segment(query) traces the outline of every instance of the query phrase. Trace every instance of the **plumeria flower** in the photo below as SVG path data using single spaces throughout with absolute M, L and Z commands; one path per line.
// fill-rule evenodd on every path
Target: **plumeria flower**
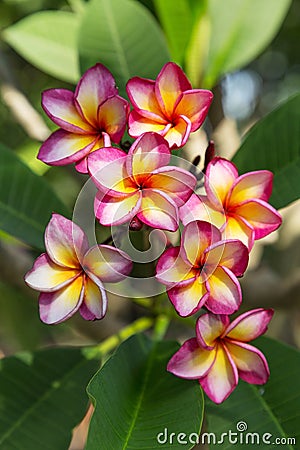
M 76 88 L 75 93 L 66 89 L 50 89 L 43 92 L 42 97 L 42 105 L 44 110 L 54 123 L 60 127 L 42 144 L 37 158 L 49 165 L 63 165 L 75 163 L 77 171 L 87 174 L 86 156 L 95 149 L 111 145 L 111 140 L 116 143 L 120 142 L 125 130 L 129 106 L 128 102 L 118 95 L 118 91 L 115 85 L 115 81 L 111 73 L 101 64 L 97 64 L 83 74 Z
M 145 133 L 133 143 L 128 154 L 116 148 L 106 148 L 93 152 L 88 159 L 88 168 L 94 182 L 99 190 L 95 200 L 95 214 L 100 223 L 107 226 L 126 223 L 136 216 L 142 222 L 150 227 L 172 231 L 176 231 L 178 227 L 178 208 L 186 202 L 192 193 L 196 183 L 196 178 L 189 172 L 176 166 L 167 166 L 170 161 L 171 155 L 168 145 L 164 138 L 156 133 Z
M 264 170 L 249 172 L 239 176 L 236 166 L 232 162 L 216 156 L 207 166 L 204 184 L 207 195 L 193 195 L 180 211 L 180 217 L 184 224 L 197 219 L 210 221 L 220 229 L 224 239 L 240 239 L 251 251 L 254 241 L 263 238 L 275 230 L 281 225 L 282 219 L 277 210 L 267 203 L 271 195 L 273 175 L 270 171 Z
M 133 137 L 139 137 L 143 132 L 153 131 L 158 133 L 165 137 L 169 144 L 171 149 L 181 147 L 186 143 L 190 133 L 195 131 L 201 126 L 204 121 L 213 97 L 212 91 L 198 89 L 192 89 L 191 84 L 184 73 L 181 68 L 174 63 L 170 62 L 165 64 L 157 77 L 156 81 L 139 77 L 135 77 L 129 80 L 126 87 L 128 96 L 134 108 L 129 117 L 129 134 Z
M 200 316 L 196 324 L 196 338 L 192 338 L 186 341 L 168 363 L 167 370 L 179 377 L 189 379 L 198 379 L 201 386 L 210 399 L 216 403 L 221 403 L 230 395 L 237 385 L 239 377 L 250 384 L 265 384 L 269 376 L 269 370 L 267 362 L 262 352 L 247 343 L 266 332 L 269 323 L 273 315 L 273 310 L 260 308 L 242 314 L 230 323 L 229 317 L 225 315 L 216 315 L 209 313 Z
M 176 310 L 180 316 L 188 316 L 194 313 L 204 306 L 215 314 L 231 314 L 239 308 L 242 298 L 240 285 L 236 277 L 243 275 L 248 263 L 248 251 L 245 245 L 238 240 L 221 240 L 221 233 L 216 227 L 205 221 L 190 222 L 184 229 L 180 246 L 167 249 L 158 260 L 156 271 L 156 277 L 159 281 L 167 286 L 167 293 Z
M 39 256 L 35 262 L 33 267 L 25 276 L 26 283 L 32 288 L 41 292 L 39 298 L 40 319 L 47 324 L 59 323 L 68 319 L 78 310 L 84 319 L 89 320 L 100 319 L 104 317 L 107 307 L 107 298 L 103 282 L 118 282 L 131 272 L 132 263 L 125 253 L 113 247 L 105 245 L 97 245 L 90 248 L 85 234 L 79 226 L 59 214 L 53 214 L 51 219 L 45 230 L 45 242 L 46 252 Z

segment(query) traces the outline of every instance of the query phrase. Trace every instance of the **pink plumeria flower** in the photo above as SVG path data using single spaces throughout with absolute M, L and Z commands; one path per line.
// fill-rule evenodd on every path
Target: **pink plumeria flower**
M 179 315 L 184 317 L 193 314 L 204 306 L 215 314 L 231 314 L 239 308 L 242 298 L 240 285 L 236 277 L 243 275 L 248 263 L 248 248 L 238 240 L 221 240 L 221 233 L 216 227 L 205 221 L 195 221 L 189 223 L 184 229 L 180 246 L 167 249 L 161 256 L 157 264 L 156 277 L 159 281 L 167 286 L 167 292 L 170 299 Z
M 95 200 L 95 214 L 100 223 L 106 226 L 124 224 L 136 216 L 140 221 L 154 228 L 176 231 L 179 223 L 178 208 L 186 202 L 192 193 L 196 183 L 196 178 L 189 172 L 176 166 L 167 166 L 170 161 L 171 155 L 168 145 L 164 138 L 156 133 L 145 133 L 133 143 L 128 154 L 116 148 L 104 148 L 91 154 L 88 159 L 88 168 L 94 182 L 99 190 Z
M 204 183 L 206 195 L 193 195 L 180 211 L 180 217 L 184 224 L 197 219 L 210 221 L 220 229 L 224 239 L 240 239 L 251 251 L 254 241 L 263 238 L 275 230 L 281 225 L 282 219 L 277 210 L 267 203 L 271 195 L 273 175 L 270 171 L 264 170 L 249 172 L 239 176 L 236 166 L 231 162 L 223 158 L 216 157 L 208 164 Z
M 198 89 L 192 89 L 191 84 L 184 73 L 181 68 L 174 63 L 170 62 L 164 65 L 157 77 L 156 81 L 137 77 L 135 77 L 129 80 L 126 87 L 128 96 L 134 108 L 129 117 L 129 134 L 133 137 L 139 137 L 143 132 L 153 131 L 161 134 L 168 142 L 171 149 L 181 147 L 186 143 L 190 133 L 195 131 L 201 126 L 204 121 L 213 97 L 212 91 Z
M 247 343 L 265 333 L 273 314 L 273 310 L 260 308 L 243 313 L 231 323 L 227 315 L 215 315 L 208 313 L 199 317 L 196 324 L 196 338 L 192 338 L 186 341 L 168 363 L 167 370 L 179 377 L 189 379 L 198 379 L 201 386 L 210 399 L 216 403 L 221 403 L 230 395 L 237 385 L 239 377 L 250 384 L 265 384 L 269 376 L 269 369 L 265 356 L 255 347 Z
M 26 283 L 32 288 L 41 292 L 39 298 L 40 319 L 47 324 L 59 323 L 68 319 L 78 310 L 84 319 L 89 320 L 100 319 L 104 317 L 107 307 L 107 298 L 103 282 L 118 282 L 131 272 L 132 263 L 124 252 L 107 245 L 97 245 L 90 248 L 85 234 L 79 226 L 59 214 L 53 214 L 51 219 L 45 231 L 45 242 L 46 252 L 39 256 L 35 262 L 33 267 L 25 276 Z
M 125 130 L 129 106 L 128 102 L 118 95 L 118 91 L 115 85 L 115 81 L 111 73 L 101 64 L 97 64 L 83 74 L 76 88 L 75 93 L 66 89 L 50 89 L 43 92 L 42 97 L 42 105 L 45 112 L 60 129 L 51 134 L 41 147 L 37 158 L 49 165 L 64 165 L 75 163 L 77 171 L 87 174 L 86 156 L 95 149 L 111 145 L 111 140 L 116 143 L 120 142 Z

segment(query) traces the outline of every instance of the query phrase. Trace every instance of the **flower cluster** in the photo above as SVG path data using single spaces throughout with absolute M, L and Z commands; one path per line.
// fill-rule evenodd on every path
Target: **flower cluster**
M 187 340 L 169 362 L 168 370 L 179 377 L 197 379 L 208 396 L 217 403 L 224 401 L 236 386 L 239 377 L 250 383 L 261 384 L 266 382 L 269 372 L 265 356 L 248 342 L 265 332 L 273 313 L 271 310 L 258 309 L 244 313 L 231 322 L 229 316 L 238 310 L 242 301 L 242 293 L 238 278 L 242 276 L 247 268 L 249 255 L 255 241 L 277 229 L 281 223 L 281 216 L 268 202 L 272 188 L 272 173 L 264 170 L 239 175 L 235 165 L 224 158 L 214 157 L 207 164 L 204 184 L 205 194 L 199 195 L 194 192 L 198 181 L 192 172 L 171 164 L 171 151 L 185 146 L 191 132 L 196 131 L 203 124 L 214 95 L 208 90 L 194 89 L 180 67 L 173 63 L 167 63 L 155 80 L 134 77 L 127 82 L 127 94 L 133 108 L 130 112 L 128 101 L 119 96 L 112 74 L 101 64 L 95 65 L 82 76 L 74 92 L 64 89 L 51 89 L 43 93 L 42 105 L 46 113 L 59 128 L 41 146 L 38 158 L 49 165 L 64 165 L 74 163 L 77 171 L 88 174 L 97 188 L 94 204 L 95 217 L 104 227 L 132 222 L 161 230 L 176 231 L 181 221 L 184 226 L 179 246 L 168 246 L 156 264 L 156 279 L 166 286 L 168 297 L 179 315 L 185 317 L 195 314 L 203 308 L 206 312 L 199 316 L 196 323 L 196 337 Z M 49 324 L 62 322 L 78 311 L 87 320 L 102 319 L 106 313 L 107 303 L 105 283 L 118 283 L 131 272 L 132 262 L 127 254 L 109 245 L 95 245 L 90 248 L 86 235 L 78 225 L 58 214 L 53 214 L 45 232 L 45 252 L 36 260 L 33 267 L 25 276 L 26 284 L 40 292 L 39 303 L 41 320 Z M 129 136 L 135 138 L 128 152 L 124 151 L 121 140 L 127 124 Z

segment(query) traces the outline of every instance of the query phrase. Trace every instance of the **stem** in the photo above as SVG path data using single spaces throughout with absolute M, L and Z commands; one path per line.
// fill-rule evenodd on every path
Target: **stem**
M 108 236 L 101 244 L 101 245 L 105 245 L 113 242 L 113 238 L 112 235 Z
M 154 328 L 153 336 L 155 341 L 159 341 L 163 340 L 169 326 L 171 319 L 171 318 L 165 315 L 159 315 L 156 319 L 155 323 Z

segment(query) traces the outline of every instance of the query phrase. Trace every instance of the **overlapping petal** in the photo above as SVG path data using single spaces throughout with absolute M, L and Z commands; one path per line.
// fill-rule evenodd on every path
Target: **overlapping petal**
M 171 149 L 178 148 L 184 146 L 186 143 L 190 134 L 192 125 L 189 119 L 183 115 L 179 115 L 174 121 L 173 126 L 166 130 L 163 134 L 165 138 L 168 142 Z
M 209 313 L 200 316 L 197 321 L 196 326 L 196 334 L 198 343 L 202 348 L 210 350 L 216 347 L 217 340 L 225 331 L 229 323 L 229 319 L 227 315 L 217 315 Z
M 129 109 L 128 101 L 119 96 L 115 95 L 115 96 L 109 98 L 103 103 L 98 107 L 97 120 L 98 126 L 101 130 L 105 130 L 114 142 L 119 143 L 124 133 L 126 125 L 127 117 Z
M 104 282 L 115 282 L 119 281 L 129 274 L 132 268 L 132 262 L 124 252 L 110 246 L 104 245 L 98 245 L 91 247 L 85 255 L 83 261 L 83 266 L 88 275 L 97 277 Z
M 168 285 L 176 284 L 184 280 L 196 277 L 196 270 L 189 264 L 180 256 L 180 247 L 171 247 L 164 252 L 159 259 L 156 268 L 156 278 L 161 282 Z
M 131 194 L 117 197 L 108 194 L 104 195 L 100 190 L 96 195 L 94 203 L 94 207 L 95 215 L 101 224 L 106 226 L 111 225 L 119 225 L 127 222 L 131 220 L 139 211 L 141 206 L 142 200 L 142 196 L 141 192 L 135 192 Z
M 237 215 L 233 216 L 227 216 L 225 225 L 222 229 L 222 237 L 227 240 L 234 239 L 238 239 L 247 246 L 250 251 L 253 247 L 254 241 L 255 236 L 253 227 L 244 219 Z
M 183 224 L 186 225 L 190 222 L 198 220 L 209 222 L 215 226 L 220 229 L 226 222 L 226 217 L 223 211 L 216 210 L 213 206 L 209 201 L 207 196 L 201 195 L 192 194 L 188 201 L 179 209 L 180 218 Z
M 191 222 L 184 228 L 182 236 L 182 247 L 183 253 L 188 261 L 194 266 L 198 267 L 202 265 L 203 260 L 202 259 L 204 252 L 209 246 L 221 240 L 221 234 L 219 230 L 214 226 L 207 222 L 203 221 L 195 221 Z
M 191 130 L 192 132 L 197 130 L 202 124 L 207 116 L 208 110 L 213 98 L 212 92 L 208 90 L 198 89 L 194 89 L 192 90 L 187 90 L 183 93 L 181 98 L 177 105 L 175 110 L 175 114 L 182 115 L 186 116 L 190 121 L 192 125 Z
M 237 240 L 226 240 L 215 243 L 204 251 L 204 255 L 207 255 L 205 266 L 212 266 L 213 269 L 219 265 L 220 266 L 226 267 L 232 271 L 236 276 L 242 276 L 247 268 L 249 257 L 248 249 L 241 241 Z
M 132 104 L 136 111 L 141 113 L 142 116 L 151 119 L 155 122 L 159 123 L 166 124 L 166 120 L 163 115 L 155 94 L 155 81 L 138 77 L 132 77 L 127 83 L 126 88 L 128 96 Z
M 206 302 L 209 295 L 206 284 L 203 281 L 200 276 L 184 280 L 168 290 L 168 295 L 171 301 L 179 315 L 183 317 L 189 316 L 193 314 L 199 310 Z
M 206 175 L 204 183 L 206 191 L 209 201 L 213 204 L 216 209 L 223 210 L 223 205 L 228 194 L 234 182 L 238 176 L 238 172 L 234 164 L 224 158 L 216 157 L 208 164 L 206 171 Z
M 167 195 L 164 192 L 157 189 L 143 189 L 142 194 L 142 200 L 140 210 L 137 214 L 137 217 L 144 223 L 154 228 L 167 230 L 170 231 L 176 231 L 178 228 L 179 219 L 178 214 L 178 209 L 174 201 Z
M 226 336 L 231 339 L 240 341 L 245 342 L 255 339 L 266 332 L 269 323 L 274 313 L 273 309 L 267 309 L 259 308 L 257 309 L 251 310 L 237 317 L 227 328 L 225 332 Z
M 219 266 L 215 270 L 208 279 L 206 283 L 210 294 L 206 302 L 206 307 L 215 314 L 232 314 L 239 309 L 242 299 L 242 295 L 240 285 L 234 274 L 228 268 Z
M 90 278 L 86 277 L 84 287 L 84 294 L 83 301 L 81 305 L 79 310 L 82 317 L 86 320 L 91 320 L 102 319 L 106 313 L 107 307 L 107 298 L 106 293 L 104 287 L 99 279 L 97 284 Z
M 261 171 L 249 172 L 238 177 L 232 186 L 231 191 L 229 194 L 229 199 L 230 205 L 237 205 L 242 202 L 252 199 L 256 198 L 264 201 L 268 201 L 270 197 L 272 191 L 273 173 L 267 170 L 259 170 Z
M 143 116 L 135 110 L 130 112 L 128 119 L 128 124 L 129 128 L 128 132 L 131 137 L 137 137 L 147 132 L 155 132 L 163 136 L 165 136 L 167 132 L 171 127 L 171 124 L 158 122 L 153 119 L 150 119 Z

